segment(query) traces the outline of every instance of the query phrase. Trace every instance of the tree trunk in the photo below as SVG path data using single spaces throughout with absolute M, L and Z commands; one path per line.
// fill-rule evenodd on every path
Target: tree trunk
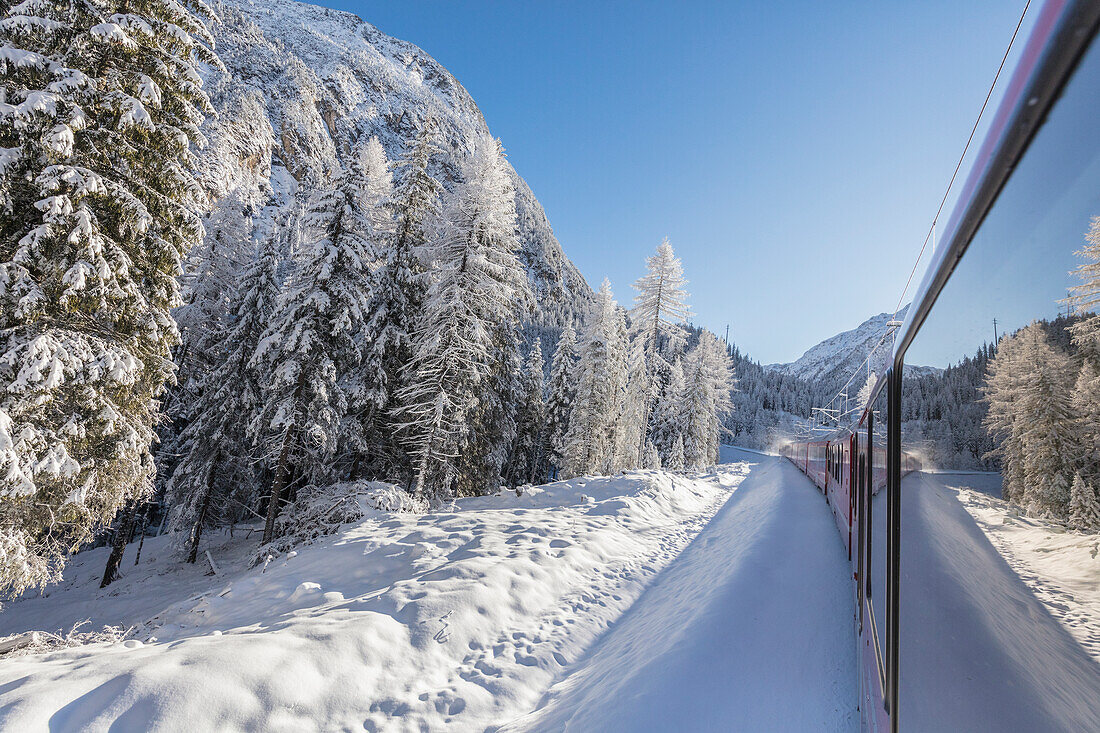
M 111 552 L 108 559 L 100 587 L 105 588 L 119 577 L 118 571 L 123 557 L 124 551 L 134 523 L 137 510 L 137 502 L 122 511 L 122 522 L 115 533 Z
M 144 512 L 142 512 L 142 516 L 140 528 L 140 534 L 139 545 L 136 552 L 134 565 L 137 566 L 140 560 L 140 555 L 142 551 L 144 540 L 148 525 L 150 504 L 146 504 Z
M 293 432 L 293 425 L 286 430 L 280 450 L 268 505 L 264 532 L 262 539 L 262 544 L 267 544 L 274 539 L 275 520 L 277 516 L 280 502 L 284 488 L 288 482 L 290 470 L 289 455 Z
M 537 433 L 537 437 L 534 448 L 532 450 L 532 463 L 529 480 L 530 485 L 535 485 L 537 480 L 540 476 L 540 470 L 543 459 L 543 439 L 541 431 Z
M 191 542 L 186 562 L 192 564 L 196 562 L 199 545 L 204 524 L 213 492 L 212 487 L 215 471 L 220 458 L 220 452 L 217 452 L 210 464 L 207 475 L 204 490 L 199 509 L 192 531 Z

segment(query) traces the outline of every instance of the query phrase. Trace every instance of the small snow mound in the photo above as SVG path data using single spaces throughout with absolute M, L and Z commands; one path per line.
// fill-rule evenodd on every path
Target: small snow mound
M 292 602 L 299 601 L 305 599 L 311 599 L 321 592 L 321 585 L 314 582 L 301 582 L 290 596 L 288 600 Z

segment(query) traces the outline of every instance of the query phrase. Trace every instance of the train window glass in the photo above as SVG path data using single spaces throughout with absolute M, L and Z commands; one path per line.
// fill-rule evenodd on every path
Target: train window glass
M 907 353 L 902 390 L 903 446 L 923 467 L 903 477 L 901 488 L 901 544 L 899 714 L 903 730 L 1100 730 L 1100 561 L 1095 557 L 1100 531 L 1100 316 L 1100 165 L 1100 47 L 1093 46 L 996 201 Z
M 885 676 L 886 632 L 886 572 L 888 556 L 885 430 L 887 413 L 887 390 L 883 389 L 874 402 L 874 420 L 872 442 L 871 470 L 872 476 L 868 501 L 868 534 L 870 546 L 867 556 L 868 592 L 871 623 L 868 631 L 878 652 L 880 680 Z
M 866 428 L 860 431 L 857 442 L 859 453 L 856 485 L 853 494 L 854 500 L 853 505 L 855 510 L 854 517 L 855 530 L 853 534 L 853 555 L 856 559 L 857 565 L 857 576 L 859 583 L 861 583 L 860 594 L 864 592 L 865 583 L 864 578 L 864 559 L 862 549 L 862 542 L 866 535 L 866 518 L 864 509 L 865 495 L 866 463 Z

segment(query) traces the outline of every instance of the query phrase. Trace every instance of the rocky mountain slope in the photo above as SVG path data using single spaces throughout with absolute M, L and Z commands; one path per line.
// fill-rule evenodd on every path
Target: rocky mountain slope
M 389 37 L 352 14 L 288 0 L 222 0 L 213 4 L 222 21 L 213 26 L 218 52 L 228 71 L 207 70 L 205 83 L 220 116 L 207 122 L 204 183 L 217 207 L 236 197 L 251 207 L 257 227 L 283 226 L 295 204 L 318 188 L 360 140 L 377 135 L 391 160 L 403 157 L 405 143 L 429 118 L 435 123 L 444 153 L 438 175 L 448 186 L 454 179 L 454 159 L 461 159 L 471 140 L 491 133 L 473 99 L 447 70 L 417 46 Z M 522 178 L 513 171 L 523 260 L 539 303 L 538 323 L 552 327 L 583 311 L 593 294 L 578 270 L 563 254 L 540 204 Z

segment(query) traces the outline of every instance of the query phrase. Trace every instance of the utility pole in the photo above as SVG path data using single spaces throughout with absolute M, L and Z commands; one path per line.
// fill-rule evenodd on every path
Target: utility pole
M 994 346 L 996 346 L 998 342 L 997 325 L 997 320 L 995 317 L 993 320 L 993 324 L 995 333 Z
M 724 343 L 728 346 L 728 340 L 729 326 L 727 323 L 726 327 Z

